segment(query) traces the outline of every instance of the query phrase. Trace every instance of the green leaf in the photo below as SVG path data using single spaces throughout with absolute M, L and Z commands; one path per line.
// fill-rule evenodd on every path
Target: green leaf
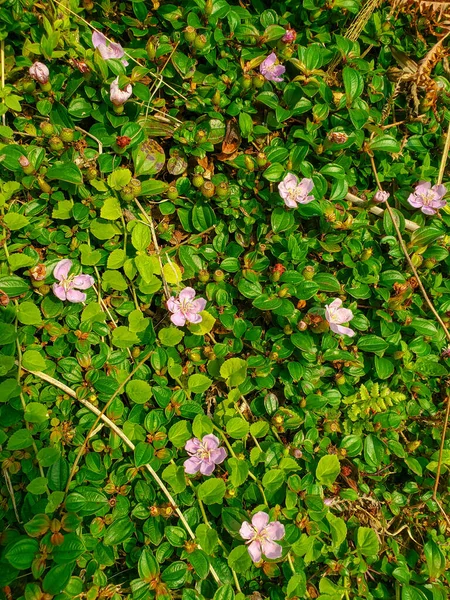
M 7 449 L 12 451 L 19 450 L 27 448 L 32 445 L 33 439 L 29 430 L 27 429 L 19 429 L 13 433 L 9 438 L 7 446 Z
M 113 345 L 119 348 L 124 348 L 124 349 L 132 347 L 133 345 L 137 345 L 141 342 L 135 333 L 130 331 L 127 327 L 123 326 L 119 326 L 112 331 L 112 341 Z
M 243 137 L 248 139 L 251 135 L 253 131 L 253 121 L 250 115 L 246 113 L 242 112 L 239 115 L 239 126 Z
M 154 456 L 154 451 L 153 447 L 149 444 L 145 442 L 139 442 L 136 446 L 134 450 L 134 460 L 136 467 L 140 467 L 151 462 Z
M 337 517 L 330 512 L 326 516 L 328 522 L 330 527 L 332 537 L 333 547 L 337 550 L 346 538 L 347 534 L 347 527 L 343 518 Z
M 32 423 L 42 423 L 49 419 L 48 409 L 46 405 L 36 402 L 31 402 L 26 405 L 25 412 L 24 416 L 26 421 Z
M 225 482 L 221 479 L 209 479 L 201 484 L 197 489 L 199 499 L 203 501 L 205 505 L 217 504 L 221 504 L 223 498 L 225 494 L 226 488 Z
M 19 230 L 25 227 L 29 224 L 29 218 L 21 214 L 14 212 L 9 212 L 3 217 L 3 221 L 7 228 L 13 231 Z
M 68 162 L 63 164 L 57 165 L 52 165 L 48 170 L 46 174 L 46 178 L 50 180 L 57 180 L 79 185 L 83 183 L 83 179 L 82 174 L 79 168 L 74 162 Z
M 150 246 L 151 242 L 151 232 L 149 226 L 142 224 L 144 223 L 137 222 L 133 228 L 132 233 L 132 244 L 135 249 L 139 251 L 144 251 Z
M 186 478 L 183 466 L 177 466 L 172 464 L 166 467 L 162 473 L 162 479 L 166 482 L 171 486 L 174 493 L 177 494 L 183 492 L 186 488 Z
M 401 146 L 400 142 L 395 139 L 392 135 L 386 134 L 382 134 L 374 137 L 369 143 L 370 150 L 375 151 L 382 151 L 392 153 L 399 153 Z
M 149 581 L 154 578 L 157 577 L 160 571 L 158 563 L 155 558 L 152 552 L 148 548 L 144 548 L 140 556 L 138 563 L 138 568 L 139 576 L 143 579 Z
M 127 383 L 126 388 L 126 392 L 130 399 L 137 404 L 144 404 L 149 401 L 152 395 L 152 391 L 151 387 L 147 382 L 142 380 L 132 379 Z
M 357 98 L 361 95 L 364 88 L 364 81 L 362 75 L 356 70 L 348 66 L 344 66 L 342 73 L 343 80 L 346 97 L 347 101 L 347 105 L 350 106 L 356 98 Z
M 203 311 L 199 314 L 202 316 L 202 321 L 197 324 L 188 324 L 189 331 L 195 335 L 205 335 L 211 332 L 215 324 L 216 320 L 208 311 Z
M 340 472 L 340 465 L 339 460 L 335 454 L 324 456 L 320 459 L 316 470 L 316 477 L 319 483 L 328 487 L 332 486 Z
M 18 296 L 27 292 L 29 288 L 29 284 L 21 278 L 17 276 L 4 276 L 0 278 L 0 289 L 9 296 L 12 297 Z
M 377 555 L 379 551 L 379 543 L 378 538 L 374 530 L 368 527 L 359 527 L 357 531 L 357 543 L 356 541 L 357 550 L 364 556 Z
M 245 360 L 237 358 L 232 358 L 227 360 L 221 365 L 220 370 L 220 376 L 225 379 L 228 386 L 231 387 L 236 387 L 242 384 L 246 380 L 247 374 L 247 363 Z
M 213 600 L 235 600 L 235 595 L 233 589 L 231 585 L 227 584 L 222 586 L 218 588 L 214 595 Z
M 252 560 L 249 554 L 247 546 L 241 545 L 233 549 L 230 553 L 228 557 L 228 566 L 232 569 L 237 573 L 243 573 L 250 569 L 252 564 Z
M 385 350 L 388 348 L 389 344 L 384 340 L 380 337 L 375 335 L 366 335 L 361 337 L 361 338 L 358 342 L 358 348 L 363 351 L 368 352 L 380 352 Z
M 169 440 L 176 448 L 180 448 L 184 446 L 187 441 L 192 438 L 192 435 L 189 424 L 185 421 L 180 421 L 174 424 L 169 430 L 168 435 Z
M 246 436 L 249 432 L 250 426 L 249 428 L 249 423 L 242 418 L 238 417 L 233 417 L 227 422 L 226 426 L 226 430 L 229 436 L 235 439 L 241 439 Z
M 287 586 L 286 595 L 287 599 L 296 598 L 305 598 L 307 591 L 307 582 L 305 573 L 301 572 L 294 575 L 289 579 Z
M 196 394 L 198 393 L 200 394 L 206 391 L 212 385 L 213 381 L 209 378 L 202 374 L 194 374 L 189 377 L 188 382 L 188 390 Z
M 18 319 L 22 324 L 27 325 L 38 325 L 42 323 L 41 314 L 39 308 L 32 302 L 27 301 L 21 303 L 18 308 L 17 315 Z
M 29 569 L 38 550 L 39 546 L 38 542 L 36 540 L 28 538 L 22 538 L 15 542 L 8 550 L 5 555 L 5 557 L 14 568 L 21 570 Z
M 104 200 L 100 213 L 101 218 L 108 220 L 115 220 L 120 219 L 122 215 L 122 211 L 119 200 L 112 195 Z
M 128 516 L 119 518 L 115 521 L 107 528 L 103 539 L 103 543 L 108 546 L 116 546 L 122 543 L 131 537 L 134 531 L 135 527 L 133 523 Z
M 166 328 L 163 328 L 159 331 L 158 336 L 159 339 L 164 346 L 173 347 L 179 344 L 184 337 L 184 333 L 182 330 L 175 327 L 170 327 Z

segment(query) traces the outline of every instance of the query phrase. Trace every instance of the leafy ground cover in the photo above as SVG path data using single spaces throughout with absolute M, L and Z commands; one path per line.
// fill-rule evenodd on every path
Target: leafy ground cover
M 0 494 L 0 593 L 6 600 L 132 599 L 233 600 L 271 598 L 443 600 L 449 592 L 448 373 L 450 304 L 449 211 L 445 200 L 450 117 L 445 4 L 340 0 L 274 1 L 183 0 L 180 6 L 164 1 L 2 0 L 0 4 L 1 93 L 0 98 L 0 448 L 2 475 Z

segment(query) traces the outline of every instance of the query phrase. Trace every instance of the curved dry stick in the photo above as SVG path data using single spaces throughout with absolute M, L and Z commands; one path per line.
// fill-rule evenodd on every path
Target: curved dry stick
M 367 205 L 367 201 L 366 201 L 350 193 L 346 194 L 345 199 L 352 203 L 360 206 Z M 412 221 L 405 219 L 405 228 L 408 230 L 413 232 L 421 228 L 417 223 Z M 369 212 L 378 216 L 383 216 L 384 210 L 377 206 L 373 206 L 368 208 Z
M 103 421 L 130 449 L 134 451 L 135 447 L 133 443 L 116 424 L 112 421 L 99 409 L 88 401 L 82 398 L 78 398 L 74 390 L 73 390 L 65 384 L 42 372 L 29 370 L 22 367 L 22 369 L 62 390 L 68 395 L 78 401 Z M 157 473 L 149 464 L 143 465 L 151 475 L 169 501 L 172 506 L 175 507 L 175 511 L 191 538 L 195 541 L 195 535 L 180 509 L 178 507 L 173 497 Z M 216 583 L 220 585 L 222 583 L 214 568 L 210 563 L 209 569 Z M 197 541 L 197 547 L 201 548 Z

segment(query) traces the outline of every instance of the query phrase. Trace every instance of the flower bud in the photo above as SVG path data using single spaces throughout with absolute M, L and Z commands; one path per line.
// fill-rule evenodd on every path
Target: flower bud
M 96 168 L 94 167 L 90 167 L 87 171 L 86 173 L 86 177 L 88 181 L 91 181 L 97 178 L 98 176 L 98 172 Z
M 205 181 L 201 187 L 201 191 L 202 195 L 206 198 L 211 198 L 214 196 L 215 192 L 215 188 L 214 184 L 210 181 Z
M 435 258 L 431 257 L 426 259 L 425 259 L 423 264 L 427 269 L 431 269 L 435 266 L 437 262 Z
M 201 283 L 206 283 L 209 281 L 210 277 L 209 273 L 206 269 L 202 269 L 199 271 L 198 278 Z
M 241 83 L 243 89 L 246 90 L 250 89 L 252 85 L 252 79 L 250 75 L 248 74 L 244 74 L 242 78 Z
M 255 165 L 253 160 L 249 155 L 245 155 L 244 162 L 245 162 L 245 166 L 248 172 L 253 172 L 255 168 Z
M 297 323 L 297 329 L 300 331 L 304 331 L 306 330 L 308 326 L 306 322 L 302 320 Z
M 24 173 L 28 175 L 33 173 L 34 172 L 34 168 L 33 166 L 25 155 L 21 155 L 18 162 L 22 168 Z
M 368 260 L 372 255 L 373 253 L 373 249 L 371 248 L 368 248 L 364 249 L 360 256 L 361 260 L 364 261 Z
M 29 270 L 30 276 L 34 281 L 41 281 L 45 279 L 47 275 L 47 270 L 45 265 L 43 264 L 39 264 Z
M 259 74 L 254 75 L 254 76 L 252 79 L 252 83 L 254 88 L 257 89 L 261 88 L 264 84 L 265 83 L 265 79 L 263 75 L 259 73 Z
M 111 82 L 110 87 L 110 99 L 114 106 L 119 107 L 123 105 L 130 97 L 132 94 L 132 86 L 129 82 L 122 90 L 119 86 L 119 77 L 115 77 L 117 78 Z
M 277 297 L 283 298 L 289 295 L 289 291 L 287 287 L 284 287 L 279 290 L 277 294 L 279 296 Z
M 156 47 L 153 40 L 150 38 L 147 43 L 146 46 L 146 50 L 148 58 L 153 61 L 156 57 Z
M 32 78 L 33 79 L 41 84 L 47 84 L 49 81 L 49 75 L 50 75 L 48 67 L 44 64 L 40 62 L 36 61 L 29 69 L 29 73 Z
M 122 200 L 127 201 L 131 201 L 133 200 L 135 196 L 133 188 L 129 185 L 123 187 L 120 193 Z
M 38 177 L 37 181 L 40 188 L 42 192 L 46 193 L 50 193 L 51 191 L 51 187 L 43 178 L 39 177 Z
M 74 138 L 74 130 L 69 128 L 63 128 L 60 134 L 60 136 L 63 142 L 68 143 L 69 143 L 73 142 Z
M 267 157 L 265 153 L 263 152 L 259 152 L 256 157 L 256 162 L 258 167 L 264 167 L 267 163 Z
M 206 0 L 204 9 L 204 13 L 207 17 L 211 15 L 213 11 L 213 0 Z
M 142 184 L 140 180 L 136 178 L 132 178 L 129 184 L 129 185 L 133 192 L 134 196 L 138 196 L 141 193 L 142 189 Z
M 217 106 L 220 104 L 221 96 L 219 89 L 218 91 L 217 89 L 212 97 L 212 103 Z
M 204 49 L 208 42 L 207 37 L 203 34 L 199 35 L 196 35 L 195 39 L 194 40 L 193 45 L 195 49 L 200 50 Z
M 296 39 L 297 34 L 295 30 L 293 29 L 287 29 L 284 35 L 281 39 L 284 43 L 288 44 L 293 43 Z
M 218 283 L 223 281 L 225 278 L 225 273 L 221 270 L 216 270 L 213 275 L 213 277 L 214 281 Z
M 302 273 L 306 280 L 312 280 L 314 276 L 315 272 L 315 271 L 314 267 L 310 266 L 306 266 L 303 270 Z
M 343 144 L 348 141 L 348 136 L 345 132 L 341 131 L 336 131 L 334 132 L 329 132 L 327 136 L 327 138 L 330 142 L 338 144 Z
M 204 179 L 202 175 L 200 174 L 195 174 L 192 179 L 192 183 L 194 187 L 199 188 L 201 188 L 204 182 Z
M 229 186 L 228 182 L 220 182 L 216 187 L 216 195 L 221 198 L 226 198 L 229 194 Z
M 423 256 L 417 253 L 413 253 L 413 254 L 411 257 L 411 261 L 414 266 L 414 267 L 418 267 L 422 265 L 424 258 L 423 260 Z
M 374 196 L 373 199 L 374 202 L 381 203 L 386 202 L 390 196 L 390 193 L 386 191 L 380 190 L 378 190 Z
M 28 124 L 25 124 L 23 131 L 29 135 L 32 136 L 36 136 L 37 134 L 37 130 L 34 124 L 30 123 L 26 123 Z
M 168 199 L 173 200 L 177 199 L 178 197 L 178 191 L 176 186 L 175 185 L 171 185 L 167 190 L 166 194 L 167 194 Z
M 205 131 L 203 130 L 198 130 L 195 135 L 195 141 L 197 144 L 204 143 L 207 139 L 207 135 Z
M 62 140 L 57 136 L 52 136 L 49 141 L 49 146 L 52 151 L 58 152 L 64 149 L 64 144 Z
M 45 136 L 49 137 L 53 135 L 55 130 L 54 129 L 53 125 L 48 121 L 44 121 L 40 123 L 40 128 L 42 132 Z
M 187 26 L 184 31 L 184 38 L 188 43 L 192 43 L 195 39 L 197 34 L 195 28 L 191 26 Z

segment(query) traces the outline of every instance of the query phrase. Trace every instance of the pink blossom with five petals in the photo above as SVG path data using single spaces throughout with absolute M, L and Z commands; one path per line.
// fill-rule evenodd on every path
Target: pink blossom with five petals
M 446 205 L 446 201 L 443 198 L 447 191 L 445 186 L 441 184 L 435 185 L 432 188 L 430 182 L 420 182 L 416 187 L 413 193 L 408 198 L 409 204 L 415 208 L 420 208 L 423 213 L 429 215 L 434 215 L 438 210 Z
M 287 207 L 292 208 L 297 208 L 298 204 L 306 204 L 314 200 L 314 196 L 308 194 L 314 189 L 314 184 L 312 180 L 308 178 L 303 178 L 300 182 L 296 175 L 289 173 L 278 186 L 278 188 L 280 195 L 283 199 Z
M 68 275 L 73 264 L 71 260 L 67 259 L 63 259 L 57 263 L 53 271 L 53 275 L 58 281 L 58 283 L 53 284 L 53 291 L 56 297 L 63 301 L 67 300 L 72 303 L 83 302 L 86 300 L 86 294 L 80 291 L 88 289 L 94 285 L 95 281 L 91 276 L 83 274 L 77 275 Z
M 276 54 L 272 52 L 260 65 L 260 73 L 264 76 L 266 80 L 270 81 L 279 82 L 283 81 L 282 75 L 285 73 L 286 69 L 283 65 L 278 64 L 278 60 Z
M 167 307 L 169 311 L 173 313 L 170 318 L 172 322 L 177 326 L 184 326 L 187 321 L 194 324 L 198 324 L 202 321 L 202 317 L 199 313 L 205 309 L 206 304 L 206 300 L 202 298 L 195 299 L 196 291 L 190 287 L 185 287 L 176 298 L 172 296 L 167 302 Z
M 103 59 L 107 60 L 110 59 L 122 59 L 122 63 L 126 66 L 129 64 L 127 60 L 121 58 L 124 56 L 125 52 L 121 45 L 113 42 L 109 42 L 105 36 L 101 32 L 95 31 L 92 34 L 92 41 L 94 48 L 98 49 Z
M 212 474 L 216 466 L 224 461 L 227 457 L 227 453 L 225 449 L 219 446 L 219 440 L 214 434 L 209 434 L 204 436 L 202 440 L 194 438 L 186 442 L 185 449 L 190 456 L 184 463 L 184 468 L 186 473 L 191 474 L 200 473 L 208 476 Z
M 248 547 L 248 551 L 252 560 L 256 563 L 260 561 L 263 555 L 270 559 L 276 559 L 281 557 L 282 553 L 282 546 L 274 542 L 281 540 L 285 535 L 285 528 L 279 521 L 269 522 L 269 515 L 262 511 L 255 514 L 252 518 L 252 523 L 244 522 L 241 527 L 239 532 L 242 538 L 247 540 Z
M 325 307 L 325 316 L 330 326 L 331 331 L 342 335 L 346 335 L 353 337 L 356 333 L 355 331 L 348 327 L 343 326 L 343 323 L 347 323 L 352 320 L 354 315 L 351 310 L 342 307 L 342 300 L 338 298 Z

